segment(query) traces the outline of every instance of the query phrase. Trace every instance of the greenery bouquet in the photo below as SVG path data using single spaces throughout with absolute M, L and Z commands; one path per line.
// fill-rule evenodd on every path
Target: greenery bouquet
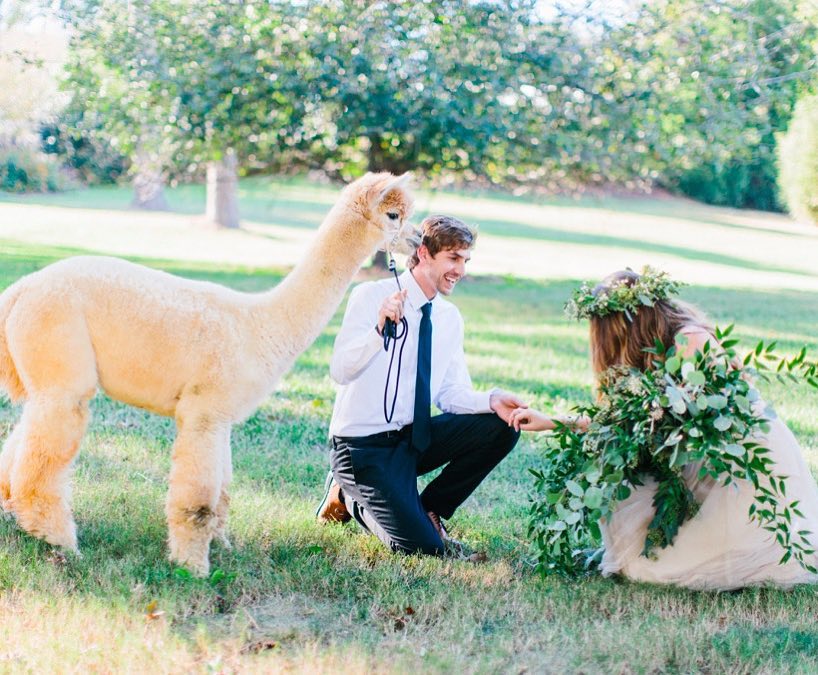
M 759 343 L 740 369 L 731 326 L 723 331 L 716 329 L 715 336 L 720 348 L 711 348 L 709 343 L 691 358 L 682 359 L 675 346 L 669 349 L 656 342 L 652 369 L 645 371 L 621 367 L 609 370 L 601 377 L 597 402 L 578 409 L 592 420 L 585 434 L 560 424 L 545 449 L 545 468 L 531 470 L 536 478 L 534 501 L 530 511 L 529 534 L 535 543 L 538 569 L 544 573 L 577 574 L 594 566 L 601 554 L 600 520 L 610 518 L 618 501 L 626 499 L 649 476 L 658 483 L 654 499 L 655 514 L 648 528 L 643 554 L 647 556 L 672 543 L 681 525 L 695 514 L 699 506 L 683 477 L 694 471 L 701 480 L 709 477 L 726 485 L 739 479 L 751 482 L 755 497 L 747 515 L 774 535 L 782 550 L 781 564 L 794 557 L 805 569 L 816 571 L 807 558 L 814 553 L 807 537 L 810 532 L 793 528 L 794 516 L 801 516 L 798 502 L 787 500 L 787 478 L 779 474 L 760 438 L 769 431 L 774 412 L 762 403 L 752 376 L 804 379 L 818 388 L 818 364 L 805 361 L 806 349 L 790 360 L 775 356 L 775 343 Z

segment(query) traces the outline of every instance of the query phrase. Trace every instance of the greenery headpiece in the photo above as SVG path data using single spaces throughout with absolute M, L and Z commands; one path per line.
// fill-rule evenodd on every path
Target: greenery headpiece
M 636 279 L 624 278 L 616 281 L 610 286 L 595 294 L 591 282 L 584 282 L 574 292 L 571 299 L 565 304 L 565 312 L 571 318 L 580 319 L 589 318 L 593 316 L 602 317 L 615 312 L 624 312 L 629 321 L 643 306 L 653 306 L 657 301 L 664 300 L 678 293 L 682 283 L 669 279 L 667 273 L 645 266 Z

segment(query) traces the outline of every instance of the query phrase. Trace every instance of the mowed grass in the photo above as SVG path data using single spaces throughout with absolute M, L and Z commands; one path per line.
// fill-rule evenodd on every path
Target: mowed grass
M 233 549 L 212 546 L 213 577 L 197 580 L 168 564 L 163 510 L 174 430 L 173 422 L 98 396 L 93 400 L 93 420 L 76 462 L 74 504 L 83 557 L 63 556 L 0 517 L 0 671 L 200 672 L 269 671 L 416 672 L 814 672 L 818 667 L 817 592 L 809 586 L 787 592 L 753 588 L 735 593 L 699 593 L 593 578 L 577 581 L 540 577 L 533 571 L 526 527 L 532 467 L 538 465 L 543 437 L 527 436 L 459 511 L 451 523 L 457 536 L 488 552 L 487 564 L 392 555 L 353 526 L 321 527 L 312 518 L 328 466 L 326 435 L 334 392 L 327 368 L 340 312 L 275 391 L 233 434 L 234 485 L 230 527 Z M 560 309 L 574 284 L 484 276 L 464 280 L 452 296 L 466 318 L 467 359 L 477 388 L 508 387 L 546 410 L 562 411 L 591 398 L 586 325 L 567 322 Z M 777 337 L 784 352 L 806 343 L 817 349 L 815 293 L 693 286 L 683 296 L 701 305 L 721 326 L 734 321 L 748 346 L 758 338 Z M 818 468 L 818 395 L 806 388 L 773 384 L 762 388 L 801 440 L 810 465 Z M 213 281 L 246 291 L 262 290 L 278 282 L 284 272 L 156 260 L 142 261 L 177 274 Z M 52 261 L 82 251 L 0 241 L 0 288 Z M 5 436 L 20 413 L 6 402 L 0 405 L 0 436 Z

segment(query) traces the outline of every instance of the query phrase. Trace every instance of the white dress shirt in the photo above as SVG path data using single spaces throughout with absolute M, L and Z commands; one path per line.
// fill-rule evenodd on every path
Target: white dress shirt
M 403 351 L 398 394 L 391 423 L 387 423 L 384 414 L 384 393 L 392 346 L 389 354 L 383 349 L 383 337 L 377 333 L 378 314 L 383 300 L 398 290 L 394 278 L 362 283 L 352 290 L 341 327 L 335 341 L 330 367 L 331 378 L 339 385 L 335 401 L 329 432 L 332 436 L 360 437 L 388 430 L 399 429 L 413 422 L 419 327 L 422 306 L 429 301 L 408 269 L 400 277 L 401 288 L 409 290 L 403 313 L 408 323 L 408 333 Z M 489 401 L 491 392 L 475 392 L 466 365 L 463 347 L 464 322 L 457 308 L 438 294 L 432 301 L 431 321 L 432 327 L 431 400 L 441 411 L 462 414 L 491 412 Z M 398 369 L 398 357 L 396 353 L 389 384 L 387 410 L 391 409 Z

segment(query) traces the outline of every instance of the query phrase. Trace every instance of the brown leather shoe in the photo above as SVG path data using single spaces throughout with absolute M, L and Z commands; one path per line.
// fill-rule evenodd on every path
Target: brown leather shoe
M 346 523 L 351 519 L 351 515 L 347 509 L 342 499 L 340 485 L 334 479 L 331 471 L 326 478 L 324 497 L 316 512 L 317 520 L 322 523 Z
M 443 542 L 452 540 L 440 517 L 434 511 L 427 511 L 427 514 L 431 522 Z
M 487 561 L 487 556 L 485 552 L 478 551 L 474 551 L 465 544 L 451 537 L 441 519 L 437 514 L 431 511 L 426 512 L 432 524 L 438 533 L 445 547 L 445 557 L 453 558 L 455 559 L 473 563 L 482 563 Z

